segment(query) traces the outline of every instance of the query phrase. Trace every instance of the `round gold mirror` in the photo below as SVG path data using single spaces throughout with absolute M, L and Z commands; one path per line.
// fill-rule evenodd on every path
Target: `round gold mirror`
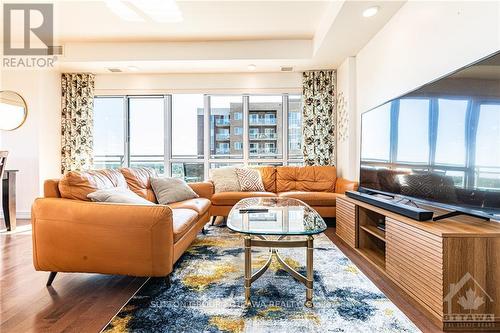
M 26 120 L 28 111 L 26 102 L 18 93 L 11 91 L 0 91 L 0 130 L 8 130 L 6 131 L 14 130 L 20 127 Z

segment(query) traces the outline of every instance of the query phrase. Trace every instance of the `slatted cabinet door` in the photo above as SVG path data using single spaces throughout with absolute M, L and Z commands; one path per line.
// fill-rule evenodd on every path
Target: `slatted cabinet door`
M 442 238 L 391 218 L 386 218 L 386 272 L 390 278 L 428 310 L 432 312 L 437 318 L 442 318 L 443 314 L 443 250 Z
M 342 198 L 338 198 L 336 205 L 336 234 L 350 246 L 354 248 L 356 247 L 356 207 L 354 204 L 347 201 Z

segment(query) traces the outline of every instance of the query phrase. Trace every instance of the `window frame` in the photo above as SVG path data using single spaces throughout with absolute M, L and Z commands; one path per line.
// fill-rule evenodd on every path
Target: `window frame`
M 273 164 L 280 163 L 284 166 L 289 165 L 295 165 L 303 163 L 303 157 L 299 158 L 295 155 L 288 156 L 289 135 L 288 112 L 289 108 L 288 103 L 288 95 L 301 96 L 297 93 L 241 94 L 202 94 L 204 99 L 204 125 L 203 144 L 204 150 L 203 157 L 196 156 L 181 158 L 172 157 L 172 117 L 173 113 L 172 106 L 172 97 L 175 93 L 168 94 L 137 94 L 129 95 L 125 94 L 115 95 L 96 95 L 95 98 L 122 98 L 124 110 L 124 131 L 125 135 L 124 146 L 124 154 L 121 167 L 128 167 L 130 164 L 130 98 L 155 98 L 162 97 L 164 101 L 164 169 L 166 175 L 172 176 L 172 164 L 179 163 L 203 163 L 204 167 L 204 179 L 208 179 L 210 166 L 213 164 L 229 164 L 240 165 Z M 249 131 L 250 126 L 249 115 L 249 97 L 252 96 L 282 96 L 282 115 L 281 119 L 282 143 L 282 152 L 280 158 L 250 158 Z M 242 97 L 243 104 L 242 117 L 243 124 L 238 127 L 242 127 L 242 158 L 212 158 L 210 152 L 210 102 L 211 98 L 217 96 L 235 96 Z M 99 155 L 99 157 L 107 157 Z

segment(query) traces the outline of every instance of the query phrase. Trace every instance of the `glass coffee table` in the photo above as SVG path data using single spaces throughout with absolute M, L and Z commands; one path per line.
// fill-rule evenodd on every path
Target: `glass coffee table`
M 258 197 L 240 200 L 230 211 L 227 221 L 227 227 L 236 232 L 244 234 L 245 264 L 245 302 L 247 306 L 251 306 L 250 292 L 251 284 L 259 278 L 269 267 L 274 257 L 288 273 L 306 286 L 306 307 L 312 307 L 313 285 L 313 236 L 326 230 L 326 224 L 320 215 L 312 208 L 300 200 L 289 198 L 273 198 Z M 306 276 L 302 275 L 286 263 L 279 255 L 277 248 L 296 248 L 299 247 L 306 247 Z M 269 257 L 266 263 L 252 275 L 251 256 L 251 247 L 269 247 Z M 288 239 L 289 236 L 303 236 L 298 238 Z M 272 239 L 266 237 L 270 236 L 277 236 Z

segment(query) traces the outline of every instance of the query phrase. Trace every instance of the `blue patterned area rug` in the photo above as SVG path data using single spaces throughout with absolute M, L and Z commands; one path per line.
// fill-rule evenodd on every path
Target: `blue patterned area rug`
M 294 279 L 274 260 L 267 272 L 252 284 L 252 295 L 253 307 L 244 308 L 244 256 L 242 236 L 225 228 L 209 227 L 207 235 L 200 235 L 190 248 L 177 263 L 172 276 L 172 285 L 168 289 L 162 281 L 151 278 L 111 321 L 103 332 L 318 332 L 419 332 L 418 328 L 323 234 L 316 236 L 314 243 L 314 309 L 305 308 L 305 286 Z M 305 274 L 305 248 L 278 250 L 288 264 Z M 254 271 L 263 265 L 268 257 L 268 250 L 261 248 L 252 252 Z

